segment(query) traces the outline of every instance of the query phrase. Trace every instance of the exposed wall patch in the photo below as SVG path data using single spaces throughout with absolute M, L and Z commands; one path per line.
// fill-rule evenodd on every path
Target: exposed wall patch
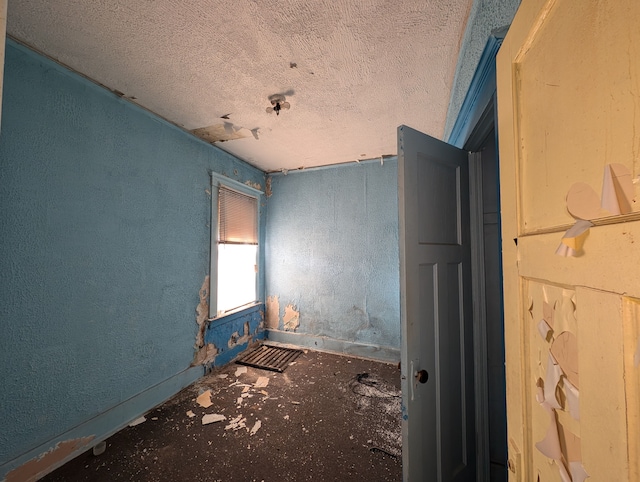
M 260 191 L 262 191 L 262 185 L 259 183 L 248 180 L 248 181 L 245 182 L 245 186 L 246 185 Z
M 197 334 L 194 348 L 199 349 L 204 346 L 204 333 L 206 329 L 206 322 L 208 317 L 209 307 L 209 282 L 210 278 L 208 274 L 204 279 L 204 280 L 199 292 L 199 303 L 196 308 L 196 321 L 198 325 L 198 332 Z
M 265 194 L 267 198 L 271 196 L 272 194 L 272 177 L 270 176 L 268 176 L 266 180 L 266 185 Z
M 232 347 L 243 345 L 252 341 L 252 337 L 250 334 L 250 326 L 248 321 L 244 323 L 243 336 L 240 336 L 238 331 L 234 332 L 231 336 L 228 342 L 228 348 L 234 348 Z
M 267 297 L 266 310 L 266 321 L 267 329 L 278 329 L 279 325 L 279 299 L 277 295 Z M 269 181 L 267 185 L 270 185 Z
M 66 460 L 69 456 L 75 452 L 88 447 L 91 442 L 96 436 L 91 436 L 59 442 L 48 451 L 18 467 L 7 474 L 6 482 L 29 482 L 34 481 L 40 478 L 50 471 L 50 468 Z
M 193 366 L 198 365 L 207 365 L 213 363 L 215 359 L 219 352 L 218 348 L 212 343 L 208 343 L 197 351 L 192 364 Z
M 290 304 L 285 307 L 285 312 L 283 317 L 284 329 L 287 331 L 294 331 L 298 328 L 300 323 L 299 316 L 299 311 L 297 311 L 295 305 Z

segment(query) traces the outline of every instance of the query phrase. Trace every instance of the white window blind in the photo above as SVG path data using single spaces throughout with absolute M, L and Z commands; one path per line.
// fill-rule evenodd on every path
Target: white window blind
M 219 218 L 218 244 L 242 244 L 257 245 L 258 241 L 257 216 L 258 216 L 257 203 L 257 198 L 243 194 L 223 186 L 219 187 L 219 210 L 218 214 Z

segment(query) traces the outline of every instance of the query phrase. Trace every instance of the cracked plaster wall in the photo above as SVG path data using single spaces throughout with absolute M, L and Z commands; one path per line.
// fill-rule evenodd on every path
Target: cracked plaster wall
M 269 267 L 266 277 L 267 313 L 267 326 L 302 334 L 325 337 L 355 343 L 399 349 L 400 338 L 398 222 L 397 189 L 397 161 L 389 158 L 382 166 L 379 161 L 339 166 L 272 176 L 272 194 L 268 201 L 268 217 L 266 241 L 266 251 Z
M 264 173 L 193 137 L 9 39 L 7 43 L 0 145 L 0 282 L 0 317 L 4 325 L 0 342 L 0 480 L 19 456 L 52 443 L 63 434 L 188 369 L 194 357 L 194 344 L 198 331 L 195 310 L 209 264 L 210 182 L 208 170 L 214 170 L 242 182 L 264 184 Z M 239 328 L 230 325 L 226 340 Z M 123 419 L 136 413 L 120 413 Z

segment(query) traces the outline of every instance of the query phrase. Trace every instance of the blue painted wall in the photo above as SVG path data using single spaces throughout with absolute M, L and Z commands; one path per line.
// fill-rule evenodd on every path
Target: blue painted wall
M 206 344 L 213 343 L 217 349 L 217 354 L 210 366 L 219 367 L 233 360 L 243 351 L 247 348 L 247 344 L 259 342 L 265 338 L 264 323 L 264 304 L 259 304 L 249 309 L 229 315 L 208 325 L 204 338 Z
M 209 267 L 210 181 L 208 171 L 213 170 L 240 181 L 264 184 L 264 173 L 205 143 L 18 44 L 7 41 L 0 147 L 0 313 L 2 324 L 0 350 L 0 479 L 15 466 L 97 417 L 174 378 L 181 377 L 178 385 L 188 383 L 203 372 L 202 368 L 190 370 L 198 327 L 194 318 L 200 289 Z M 102 424 L 102 432 L 114 429 L 136 416 L 142 405 L 130 404 L 113 419 Z M 228 332 L 209 335 L 208 340 L 226 342 L 241 324 L 228 323 Z
M 380 161 L 293 172 L 272 177 L 272 195 L 268 199 L 268 214 L 266 244 L 268 267 L 266 282 L 266 297 L 277 297 L 279 307 L 277 332 L 269 331 L 268 338 L 315 346 L 321 344 L 338 351 L 349 351 L 349 344 L 391 348 L 392 357 L 397 356 L 400 343 L 399 272 L 397 184 L 397 160 L 391 159 L 381 165 Z M 295 331 L 296 335 L 285 333 L 283 321 L 287 304 L 299 312 L 299 326 Z M 273 303 L 267 303 L 267 322 L 272 315 Z M 360 354 L 377 356 L 365 351 Z
M 454 126 L 484 49 L 492 30 L 510 25 L 521 0 L 474 0 L 469 16 L 458 58 L 454 82 L 451 93 L 443 139 L 448 139 Z

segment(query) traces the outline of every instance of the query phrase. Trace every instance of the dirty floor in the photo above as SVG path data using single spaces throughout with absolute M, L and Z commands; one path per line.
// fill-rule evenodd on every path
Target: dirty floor
M 97 456 L 88 451 L 42 479 L 47 482 L 62 481 L 215 481 L 272 482 L 295 481 L 399 481 L 402 477 L 400 408 L 401 404 L 400 373 L 396 365 L 311 351 L 302 353 L 282 374 L 231 363 L 209 374 L 145 415 L 146 421 L 126 428 L 106 440 L 106 452 Z

